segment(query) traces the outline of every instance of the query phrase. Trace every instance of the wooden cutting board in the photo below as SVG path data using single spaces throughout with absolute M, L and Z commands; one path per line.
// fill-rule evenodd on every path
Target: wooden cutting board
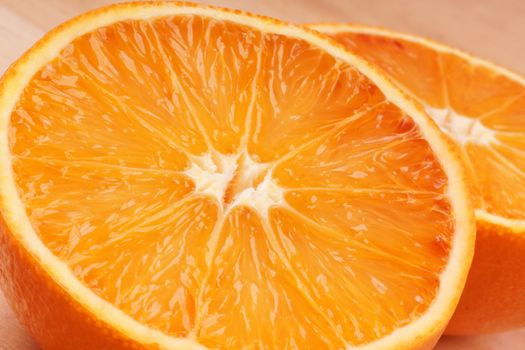
M 242 9 L 297 22 L 310 22 L 333 21 L 372 24 L 430 37 L 449 44 L 508 67 L 520 73 L 525 74 L 525 42 L 523 38 L 525 31 L 525 0 L 461 0 L 443 0 L 439 1 L 425 0 L 399 0 L 393 1 L 371 0 L 211 0 L 206 3 Z M 0 72 L 4 72 L 5 68 L 44 33 L 61 22 L 79 13 L 112 2 L 107 0 L 0 0 Z M 436 350 L 518 350 L 525 349 L 525 329 L 507 333 L 475 337 L 443 337 Z M 14 317 L 8 306 L 0 293 L 0 350 L 34 350 L 38 348 L 24 332 Z

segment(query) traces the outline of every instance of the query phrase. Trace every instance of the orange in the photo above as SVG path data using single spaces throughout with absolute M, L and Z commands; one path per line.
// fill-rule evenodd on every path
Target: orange
M 331 35 L 348 48 L 377 65 L 382 72 L 394 79 L 399 87 L 422 104 L 433 119 L 460 146 L 469 171 L 468 181 L 471 187 L 476 208 L 477 228 L 476 254 L 465 290 L 457 310 L 447 330 L 451 334 L 467 334 L 500 331 L 525 325 L 525 190 L 525 79 L 493 64 L 440 44 L 413 36 L 365 26 L 328 24 L 315 27 L 320 30 Z
M 2 286 L 19 318 L 43 349 L 348 349 L 429 349 L 436 341 L 454 311 L 467 275 L 474 243 L 474 219 L 458 151 L 423 112 L 369 64 L 316 32 L 255 15 L 188 4 L 163 2 L 116 5 L 83 15 L 50 32 L 7 72 L 0 87 L 1 153 L 0 192 L 3 226 L 0 242 Z

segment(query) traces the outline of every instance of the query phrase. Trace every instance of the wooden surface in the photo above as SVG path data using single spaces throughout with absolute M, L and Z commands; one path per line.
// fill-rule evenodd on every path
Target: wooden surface
M 525 1 L 521 0 L 383 0 L 211 0 L 206 3 L 242 9 L 297 22 L 312 22 L 331 21 L 354 22 L 377 25 L 430 37 L 475 54 L 512 69 L 525 75 L 525 19 Z M 111 2 L 106 0 L 0 0 L 0 72 L 4 72 L 5 68 L 44 33 L 61 22 L 88 9 L 97 7 Z M 444 337 L 437 346 L 436 350 L 516 350 L 525 349 L 525 329 L 502 334 L 476 337 Z M 19 326 L 7 305 L 0 294 L 0 350 L 28 350 L 37 348 Z

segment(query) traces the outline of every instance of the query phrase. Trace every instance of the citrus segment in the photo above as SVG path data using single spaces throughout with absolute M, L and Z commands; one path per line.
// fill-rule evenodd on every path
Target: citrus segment
M 66 248 L 69 244 L 73 250 L 80 239 L 88 239 L 87 235 L 101 227 L 105 229 L 95 232 L 96 239 L 83 245 L 88 248 L 98 240 L 103 241 L 110 238 L 111 234 L 117 235 L 120 230 L 126 232 L 135 223 L 139 223 L 188 196 L 193 190 L 193 184 L 188 178 L 176 173 L 153 171 L 146 169 L 137 169 L 121 168 L 102 164 L 27 158 L 14 158 L 13 167 L 19 184 L 19 188 L 28 209 L 28 214 L 33 220 L 34 225 L 42 225 L 41 230 L 47 233 L 41 237 L 52 250 L 63 258 L 68 258 L 73 252 Z
M 414 315 L 421 312 L 428 307 L 428 301 L 432 299 L 436 290 L 437 278 L 429 271 L 415 270 L 403 264 L 398 264 L 386 258 L 389 254 L 366 239 L 370 234 L 363 229 L 359 231 L 359 227 L 349 234 L 348 229 L 341 232 L 308 220 L 304 216 L 293 214 L 285 209 L 274 209 L 272 220 L 283 250 L 293 270 L 306 285 L 308 294 L 322 314 L 326 316 L 333 326 L 352 344 L 362 344 L 368 339 L 381 337 L 399 327 L 409 323 Z M 392 276 L 391 269 L 395 269 L 402 277 L 398 279 Z M 410 274 L 417 275 L 416 281 L 411 281 Z M 397 283 L 401 281 L 405 283 L 399 289 Z M 408 308 L 415 314 L 407 313 Z
M 299 283 L 281 258 L 280 248 L 275 245 L 274 231 L 261 221 L 260 216 L 252 209 L 245 207 L 235 207 L 226 219 L 218 244 L 219 248 L 213 263 L 221 268 L 212 269 L 208 284 L 203 289 L 203 299 L 206 303 L 199 318 L 201 324 L 197 331 L 203 342 L 211 348 L 241 348 L 247 344 L 271 349 L 296 348 L 313 349 L 324 347 L 344 348 L 346 341 L 330 323 L 329 321 L 309 299 L 305 299 L 306 286 Z M 298 327 L 289 327 L 296 323 Z
M 525 296 L 525 276 L 521 263 L 515 258 L 524 254 L 525 228 L 525 159 L 525 79 L 492 64 L 437 43 L 413 36 L 363 26 L 326 24 L 313 27 L 332 36 L 354 52 L 374 63 L 409 95 L 420 102 L 435 121 L 460 147 L 466 164 L 469 183 L 477 209 L 479 246 L 469 281 L 455 316 L 447 331 L 457 334 L 498 331 L 525 325 L 525 308 L 521 301 Z M 513 251 L 504 252 L 496 247 L 492 253 L 488 247 L 511 246 Z
M 471 184 L 478 207 L 494 215 L 499 215 L 512 219 L 525 219 L 525 209 L 520 191 L 515 191 L 514 181 L 500 181 L 488 186 L 480 174 L 486 174 L 475 164 L 483 164 L 490 158 L 499 158 L 491 168 L 491 176 L 495 178 L 507 178 L 522 179 L 524 169 L 514 160 L 523 158 L 523 154 L 512 158 L 506 153 L 500 151 L 500 145 L 519 152 L 520 148 L 519 139 L 523 139 L 523 112 L 525 97 L 525 86 L 519 78 L 514 78 L 487 64 L 475 62 L 446 48 L 394 33 L 370 30 L 342 26 L 339 30 L 328 25 L 324 29 L 344 45 L 378 65 L 386 73 L 393 77 L 399 86 L 422 103 L 431 117 L 464 148 L 464 154 L 474 174 L 470 177 Z M 509 135 L 515 139 L 508 139 Z
M 9 120 L 5 156 L 12 166 L 1 187 L 17 186 L 14 197 L 1 201 L 10 228 L 17 221 L 28 228 L 6 232 L 42 262 L 51 284 L 60 283 L 88 316 L 77 323 L 100 334 L 100 343 L 79 339 L 76 348 L 104 348 L 104 334 L 113 330 L 130 339 L 119 348 L 186 348 L 345 349 L 353 346 L 425 348 L 434 343 L 458 299 L 468 266 L 472 247 L 472 221 L 458 157 L 431 121 L 367 64 L 318 34 L 268 19 L 216 9 L 177 4 L 119 5 L 77 20 L 79 25 L 49 59 L 34 67 L 28 78 L 5 115 Z M 43 347 L 57 344 L 39 324 L 32 331 Z M 10 268 L 3 267 L 7 283 L 18 283 Z M 42 306 L 30 303 L 30 309 L 38 313 Z M 88 323 L 91 316 L 101 322 Z
M 361 110 L 365 110 L 384 100 L 383 94 L 367 79 L 353 68 L 326 54 L 317 52 L 306 43 L 289 43 L 282 38 L 267 36 L 261 48 L 267 58 L 263 65 L 263 71 L 260 76 L 259 92 L 262 96 L 252 123 L 251 136 L 249 140 L 248 149 L 255 158 L 263 163 L 276 160 L 306 141 L 321 135 Z
M 442 72 L 443 66 L 438 53 L 410 41 L 394 40 L 388 37 L 369 35 L 365 33 L 346 31 L 341 28 L 341 32 L 335 29 L 331 31 L 330 26 L 319 25 L 314 27 L 329 34 L 350 49 L 364 55 L 380 67 L 397 81 L 403 83 L 417 98 L 430 104 L 436 108 L 443 108 L 447 101 L 447 95 L 443 89 L 437 88 L 444 85 Z M 423 75 L 425 79 L 414 79 Z
M 293 152 L 293 156 L 283 158 L 276 164 L 275 175 L 281 185 L 287 187 L 302 187 L 307 186 L 333 188 L 367 188 L 379 190 L 386 189 L 433 191 L 442 192 L 446 186 L 443 171 L 417 127 L 409 117 L 392 104 L 385 103 L 371 110 L 346 119 L 344 125 L 334 128 L 321 138 L 315 139 Z
M 473 117 L 481 118 L 485 115 L 497 110 L 501 108 L 501 106 L 513 101 L 517 98 L 524 95 L 524 89 L 521 83 L 512 79 L 496 70 L 486 66 L 478 64 L 473 64 L 467 60 L 452 53 L 445 53 L 439 55 L 442 62 L 442 72 L 448 100 L 449 107 L 456 113 L 468 117 Z
M 90 289 L 128 314 L 133 315 L 142 323 L 173 335 L 186 335 L 194 326 L 195 304 L 197 287 L 204 273 L 206 245 L 217 218 L 217 208 L 209 199 L 197 198 L 189 198 L 177 205 L 165 206 L 161 212 L 150 214 L 148 218 L 126 229 L 125 237 L 116 233 L 102 244 L 91 246 L 89 250 L 67 260 L 73 268 L 75 273 Z M 76 251 L 83 251 L 80 246 Z
M 525 127 L 523 124 L 523 119 L 525 115 L 525 96 L 521 96 L 502 105 L 498 108 L 484 115 L 483 120 L 487 126 L 502 133 L 499 137 L 514 137 L 514 143 L 523 139 L 519 138 L 520 134 L 525 132 Z

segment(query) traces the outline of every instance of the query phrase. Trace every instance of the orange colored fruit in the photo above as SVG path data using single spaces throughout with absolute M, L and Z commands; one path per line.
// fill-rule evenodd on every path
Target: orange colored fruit
M 525 122 L 525 79 L 500 67 L 443 45 L 417 37 L 381 29 L 352 25 L 328 25 L 315 26 L 315 28 L 331 35 L 348 48 L 377 65 L 381 71 L 391 77 L 403 91 L 420 102 L 435 121 L 461 148 L 469 173 L 468 179 L 476 206 L 477 232 L 476 252 L 468 281 L 457 310 L 447 330 L 451 334 L 469 334 L 499 331 L 525 326 Z
M 427 349 L 434 345 L 452 314 L 467 276 L 474 242 L 474 218 L 457 149 L 418 107 L 405 97 L 369 64 L 316 32 L 251 14 L 179 3 L 135 3 L 105 8 L 76 18 L 48 34 L 7 72 L 0 86 L 0 161 L 0 202 L 4 226 L 0 238 L 2 286 L 19 318 L 43 349 L 347 349 Z

